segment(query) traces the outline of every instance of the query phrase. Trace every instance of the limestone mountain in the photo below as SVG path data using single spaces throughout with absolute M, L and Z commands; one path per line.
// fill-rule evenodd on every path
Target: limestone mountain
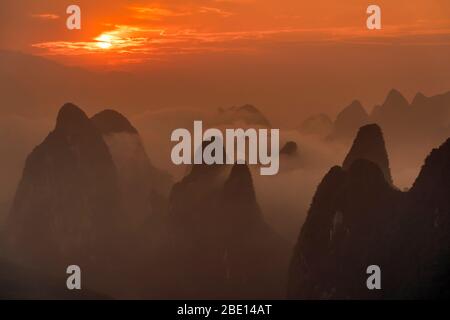
M 394 145 L 400 144 L 405 146 L 416 147 L 423 144 L 430 146 L 430 140 L 436 143 L 445 139 L 448 135 L 450 124 L 450 92 L 445 93 L 432 96 L 426 96 L 420 92 L 416 94 L 411 104 L 405 98 L 398 90 L 392 89 L 388 94 L 382 104 L 374 107 L 369 116 L 358 101 L 354 101 L 351 105 L 343 109 L 338 115 L 333 125 L 333 129 L 327 140 L 336 141 L 347 141 L 353 137 L 359 127 L 369 123 L 376 123 L 381 127 L 385 135 L 389 137 L 389 142 Z
M 427 98 L 423 93 L 419 92 L 414 96 L 414 97 L 412 101 L 411 106 L 413 109 L 416 106 L 422 105 L 427 102 Z
M 234 124 L 255 125 L 263 127 L 271 127 L 270 122 L 262 112 L 254 106 L 249 104 L 241 106 L 235 106 L 227 108 L 219 108 L 219 117 L 218 121 L 223 124 Z
M 383 104 L 374 109 L 371 115 L 376 121 L 378 119 L 382 121 L 386 119 L 395 120 L 403 115 L 409 108 L 409 104 L 405 97 L 401 94 L 398 90 L 392 89 L 388 94 Z
M 188 296 L 197 298 L 206 297 L 222 298 L 233 297 L 281 297 L 283 293 L 283 283 L 282 273 L 287 271 L 288 244 L 272 231 L 265 222 L 257 201 L 250 171 L 248 165 L 237 165 L 231 166 L 196 165 L 185 178 L 174 186 L 171 196 L 169 212 L 172 224 L 173 248 L 174 255 L 183 261 L 185 272 L 191 275 L 189 279 L 175 275 L 176 283 L 183 283 Z
M 393 184 L 389 165 L 389 161 L 382 132 L 379 126 L 375 124 L 370 124 L 360 128 L 351 148 L 346 157 L 342 165 L 343 170 L 347 170 L 351 168 L 352 163 L 358 159 L 365 159 L 374 162 L 382 171 L 386 180 L 389 184 Z
M 329 139 L 334 140 L 347 140 L 352 138 L 360 127 L 368 123 L 369 117 L 367 113 L 359 101 L 355 99 L 350 105 L 346 107 L 338 114 L 334 123 L 332 132 L 329 137 Z
M 328 136 L 331 132 L 333 127 L 333 123 L 331 119 L 327 115 L 323 114 L 317 114 L 319 115 L 314 115 L 304 120 L 300 125 L 299 130 L 302 134 L 309 135 L 316 135 L 322 137 Z
M 428 97 L 420 93 L 417 94 L 411 104 L 412 122 L 413 126 L 417 128 L 422 128 L 428 132 L 436 134 L 443 128 L 450 126 L 450 92 L 445 93 Z
M 280 150 L 280 156 L 281 154 L 288 155 L 288 156 L 295 155 L 298 151 L 298 147 L 296 142 L 292 141 L 289 141 L 285 143 L 285 144 Z
M 152 214 L 160 214 L 166 204 L 169 191 L 172 184 L 171 177 L 166 173 L 154 167 L 147 155 L 140 136 L 138 132 L 128 120 L 128 119 L 118 112 L 113 110 L 104 110 L 91 118 L 93 124 L 100 132 L 104 140 L 107 145 L 118 173 L 118 178 L 121 191 L 121 197 L 124 208 L 128 213 L 129 222 L 131 226 L 137 227 L 148 221 Z
M 322 180 L 318 187 L 296 245 L 291 263 L 288 290 L 288 294 L 291 298 L 314 299 L 328 298 L 332 299 L 413 298 L 448 298 L 450 294 L 448 290 L 450 281 L 449 264 L 450 204 L 448 197 L 450 190 L 450 139 L 429 155 L 412 189 L 408 192 L 401 192 L 395 189 L 387 182 L 382 170 L 375 162 L 364 159 L 349 160 L 347 170 L 340 167 L 333 167 Z M 382 271 L 382 290 L 368 290 L 366 286 L 367 276 L 366 271 L 368 265 L 378 265 Z
M 401 223 L 408 226 L 409 232 L 408 237 L 403 238 L 404 242 L 398 245 L 398 253 L 403 254 L 415 264 L 405 263 L 409 268 L 405 268 L 405 281 L 398 289 L 398 295 L 404 295 L 408 293 L 408 297 L 437 298 L 450 298 L 450 245 L 450 201 L 449 197 L 450 191 L 450 138 L 444 144 L 433 150 L 427 158 L 413 186 L 407 195 L 407 200 L 404 211 L 409 214 L 403 216 Z
M 233 166 L 229 176 L 223 187 L 223 199 L 225 216 L 228 221 L 224 223 L 229 227 L 230 238 L 241 234 L 245 234 L 254 227 L 262 223 L 263 223 L 263 216 L 257 201 L 250 170 L 247 165 L 238 165 Z
M 399 91 L 392 89 L 388 94 L 383 104 L 375 107 L 370 116 L 372 121 L 380 125 L 388 136 L 398 137 L 403 140 L 408 136 L 404 133 L 408 130 L 408 126 L 411 126 L 410 122 L 411 118 L 411 109 L 409 103 L 403 95 Z
M 121 214 L 121 208 L 118 202 L 119 190 L 117 173 L 112 157 L 101 135 L 83 111 L 73 104 L 65 104 L 59 111 L 54 129 L 28 156 L 7 222 L 6 229 L 8 241 L 16 256 L 19 260 L 29 264 L 36 264 L 44 268 L 65 267 L 75 261 L 81 264 L 93 264 L 106 255 L 111 245 L 111 240 L 118 230 L 118 220 Z

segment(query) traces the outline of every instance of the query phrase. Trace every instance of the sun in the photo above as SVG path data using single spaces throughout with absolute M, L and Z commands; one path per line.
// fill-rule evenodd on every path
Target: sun
M 94 39 L 98 42 L 96 42 L 96 46 L 102 49 L 110 49 L 112 46 L 113 37 L 111 35 L 105 34 L 103 34 L 98 37 Z
M 95 45 L 98 45 L 96 46 L 102 49 L 108 49 L 112 47 L 112 44 L 108 42 L 99 42 Z

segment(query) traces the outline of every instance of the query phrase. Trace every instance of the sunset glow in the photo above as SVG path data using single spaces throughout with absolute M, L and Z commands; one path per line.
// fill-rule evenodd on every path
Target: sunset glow
M 0 178 L 0 300 L 146 300 L 145 315 L 179 319 L 250 318 L 305 317 L 304 301 L 450 299 L 450 0 L 7 0 L 0 0 Z M 329 309 L 332 317 L 337 311 L 335 303 Z
M 22 24 L 27 33 L 20 35 L 22 43 L 19 49 L 43 56 L 54 56 L 63 61 L 67 58 L 81 57 L 95 53 L 96 60 L 109 64 L 127 64 L 131 61 L 166 60 L 182 55 L 187 56 L 199 55 L 213 52 L 231 54 L 241 53 L 262 55 L 279 45 L 286 47 L 306 44 L 325 45 L 330 44 L 387 45 L 393 41 L 406 45 L 428 46 L 450 42 L 450 21 L 446 12 L 450 11 L 450 2 L 441 0 L 426 1 L 418 0 L 406 8 L 385 0 L 377 1 L 383 8 L 383 28 L 377 32 L 369 33 L 365 27 L 367 1 L 357 1 L 343 10 L 339 2 L 328 0 L 311 2 L 287 0 L 281 6 L 270 0 L 264 2 L 249 0 L 215 1 L 197 0 L 188 2 L 182 1 L 147 1 L 133 2 L 118 0 L 113 5 L 106 1 L 100 1 L 95 5 L 88 1 L 79 1 L 83 14 L 82 29 L 78 32 L 68 32 L 65 28 L 66 13 L 50 1 L 40 1 L 39 6 L 35 5 L 30 5 L 30 11 Z M 43 27 L 48 33 L 36 32 Z
M 109 35 L 105 34 L 102 34 L 102 35 L 96 38 L 95 40 L 97 40 L 97 46 L 102 49 L 108 49 L 112 47 L 112 45 L 113 37 Z

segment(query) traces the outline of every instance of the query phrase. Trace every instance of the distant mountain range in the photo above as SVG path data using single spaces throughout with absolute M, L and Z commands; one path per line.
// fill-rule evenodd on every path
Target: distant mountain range
M 428 97 L 419 92 L 410 104 L 399 91 L 393 89 L 388 94 L 383 104 L 375 106 L 369 115 L 360 102 L 356 100 L 342 110 L 337 116 L 333 123 L 328 116 L 322 114 L 313 116 L 305 120 L 299 128 L 300 132 L 318 135 L 326 138 L 330 141 L 335 141 L 348 142 L 354 137 L 358 129 L 362 126 L 369 123 L 376 123 L 382 128 L 385 135 L 389 136 L 394 144 L 398 142 L 410 144 L 415 143 L 419 143 L 427 139 L 436 139 L 441 141 L 450 135 L 450 92 Z
M 269 128 L 272 126 L 269 121 L 264 114 L 253 105 L 245 104 L 247 105 L 239 106 L 240 107 L 235 106 L 228 108 L 219 108 L 219 112 L 217 122 L 220 124 L 231 124 L 248 126 L 251 125 L 256 125 Z

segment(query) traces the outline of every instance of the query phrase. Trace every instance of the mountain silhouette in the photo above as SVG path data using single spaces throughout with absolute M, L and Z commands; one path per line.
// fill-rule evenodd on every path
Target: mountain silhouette
M 392 90 L 388 95 L 383 105 L 375 108 L 372 112 L 370 117 L 372 122 L 379 124 L 385 134 L 389 139 L 390 144 L 404 146 L 410 146 L 416 148 L 423 145 L 429 148 L 447 138 L 449 133 L 448 128 L 450 124 L 450 92 L 428 97 L 421 93 L 417 93 L 410 105 L 403 96 L 396 90 Z
M 256 125 L 264 127 L 271 127 L 270 122 L 262 112 L 254 106 L 249 104 L 241 106 L 235 106 L 227 108 L 219 108 L 219 122 L 223 124 L 230 124 L 242 122 L 243 124 L 250 125 Z
M 108 109 L 100 112 L 94 115 L 91 119 L 94 124 L 100 131 L 104 135 L 116 133 L 125 133 L 138 134 L 137 130 L 133 126 L 127 118 L 120 113 L 114 110 Z
M 404 243 L 398 245 L 398 252 L 408 257 L 414 264 L 408 263 L 408 271 L 405 275 L 406 279 L 398 289 L 399 296 L 408 293 L 408 297 L 434 298 L 450 298 L 450 248 L 448 244 L 450 240 L 450 200 L 448 196 L 450 191 L 450 138 L 443 145 L 433 150 L 427 158 L 417 178 L 407 196 L 407 200 L 403 210 L 409 214 L 404 216 L 400 223 L 406 225 L 410 228 L 408 238 L 404 239 Z
M 333 128 L 333 123 L 331 119 L 327 115 L 323 114 L 313 115 L 313 116 L 309 117 L 302 122 L 299 128 L 300 132 L 307 135 L 316 135 L 321 137 L 325 137 L 329 135 Z
M 379 126 L 375 124 L 370 124 L 360 128 L 351 148 L 344 161 L 342 167 L 345 171 L 349 169 L 354 161 L 358 159 L 365 159 L 373 162 L 379 166 L 383 173 L 387 182 L 391 185 L 393 183 L 389 166 L 389 161 L 382 132 Z
M 423 93 L 419 92 L 414 96 L 412 103 L 411 102 L 411 107 L 413 108 L 417 106 L 423 105 L 427 100 L 427 98 Z
M 387 95 L 383 103 L 374 107 L 369 115 L 363 110 L 361 105 L 356 101 L 351 104 L 351 106 L 344 108 L 338 115 L 334 123 L 332 132 L 326 137 L 326 141 L 346 143 L 350 142 L 359 127 L 369 123 L 375 123 L 380 126 L 391 148 L 394 153 L 394 157 L 398 157 L 405 153 L 419 154 L 423 157 L 430 148 L 446 139 L 450 133 L 450 92 L 431 96 L 426 96 L 420 92 L 416 94 L 410 105 L 406 99 L 398 90 L 392 89 Z
M 447 128 L 450 124 L 450 92 L 448 92 L 443 94 L 427 97 L 422 94 L 418 93 L 411 104 L 411 111 L 412 115 L 410 124 L 416 128 L 419 128 L 427 133 L 432 135 L 441 134 L 442 128 Z M 446 134 L 445 130 L 443 133 Z M 423 136 L 424 132 L 421 133 Z
M 112 158 L 117 169 L 122 201 L 125 210 L 129 212 L 128 221 L 134 229 L 149 221 L 152 215 L 158 214 L 162 214 L 166 207 L 169 190 L 172 184 L 170 176 L 166 173 L 154 167 L 147 155 L 138 132 L 129 121 L 128 119 L 118 112 L 113 110 L 104 110 L 91 118 L 93 124 L 100 132 L 112 156 Z
M 330 140 L 346 140 L 350 139 L 354 136 L 357 131 L 359 127 L 368 123 L 369 117 L 367 113 L 359 101 L 355 99 L 350 105 L 346 107 L 338 114 L 334 123 L 332 132 L 329 137 Z
M 14 256 L 26 264 L 35 264 L 43 268 L 63 270 L 74 261 L 80 264 L 92 266 L 107 255 L 111 247 L 111 240 L 118 229 L 118 220 L 121 214 L 120 205 L 117 201 L 119 194 L 117 173 L 112 157 L 101 135 L 83 111 L 71 103 L 64 105 L 59 112 L 54 130 L 28 156 L 7 222 L 6 231 L 9 244 L 14 250 Z
M 284 146 L 280 149 L 280 154 L 290 155 L 294 155 L 297 153 L 298 147 L 296 142 L 292 141 L 287 141 Z
M 252 179 L 251 173 L 247 165 L 241 165 L 234 165 L 228 178 L 225 182 L 223 192 L 223 201 L 225 208 L 226 217 L 229 221 L 227 224 L 231 227 L 229 232 L 234 234 L 239 233 L 239 229 L 244 234 L 253 227 L 263 222 L 263 217 L 257 201 Z
M 393 188 L 388 182 L 379 166 L 365 159 L 358 159 L 350 163 L 348 168 L 334 167 L 330 170 L 319 185 L 298 239 L 291 262 L 288 290 L 289 297 L 308 299 L 362 299 L 425 298 L 448 297 L 450 251 L 448 245 L 450 230 L 449 216 L 450 204 L 447 196 L 450 191 L 450 139 L 429 155 L 412 189 L 408 192 L 403 193 Z M 366 286 L 366 268 L 373 264 L 378 265 L 382 271 L 382 290 L 368 290 Z
M 380 125 L 387 133 L 389 135 L 396 133 L 401 135 L 407 128 L 411 115 L 411 111 L 409 103 L 399 91 L 392 89 L 388 94 L 383 104 L 374 108 L 370 116 L 372 121 Z
M 376 119 L 377 117 L 384 118 L 394 117 L 398 114 L 400 115 L 408 109 L 409 104 L 405 97 L 396 89 L 392 89 L 388 94 L 383 104 L 374 110 L 373 109 L 372 116 Z
M 251 174 L 248 166 L 244 164 L 237 164 L 233 166 L 196 165 L 187 176 L 174 186 L 171 196 L 169 213 L 172 222 L 174 254 L 184 262 L 186 274 L 190 274 L 190 278 L 175 276 L 175 283 L 181 284 L 189 291 L 186 295 L 193 298 L 210 297 L 218 298 L 237 297 L 281 297 L 283 293 L 283 273 L 287 271 L 288 244 L 272 231 L 265 222 L 256 198 Z

